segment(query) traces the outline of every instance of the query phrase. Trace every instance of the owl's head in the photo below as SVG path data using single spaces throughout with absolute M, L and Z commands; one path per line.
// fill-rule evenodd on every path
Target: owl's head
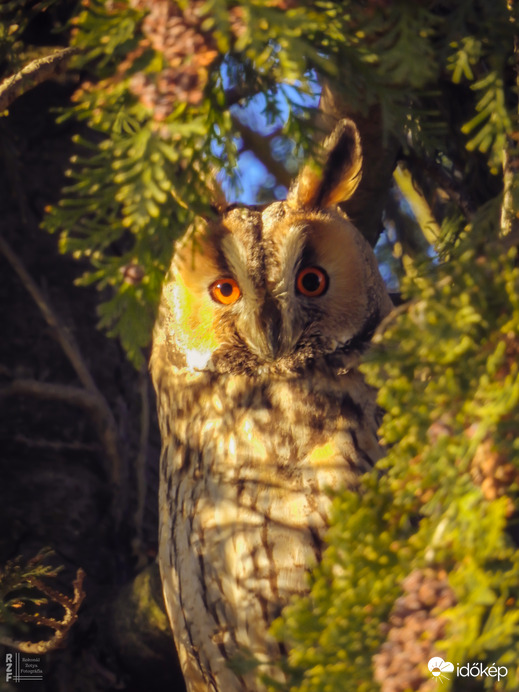
M 371 249 L 362 236 L 337 205 L 351 196 L 359 183 L 362 158 L 358 132 L 352 121 L 342 120 L 324 145 L 322 165 L 307 165 L 295 181 L 286 200 L 263 207 L 232 205 L 222 209 L 218 220 L 209 222 L 195 237 L 178 245 L 168 279 L 164 288 L 154 339 L 154 356 L 173 367 L 250 374 L 260 371 L 296 371 L 322 359 L 332 359 L 360 349 L 368 342 L 376 326 L 392 307 Z

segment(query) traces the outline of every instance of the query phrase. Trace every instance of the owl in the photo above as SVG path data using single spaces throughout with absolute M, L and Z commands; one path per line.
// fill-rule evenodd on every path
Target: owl
M 269 633 L 269 626 L 292 597 L 307 592 L 307 571 L 320 560 L 331 501 L 329 489 L 354 488 L 359 475 L 372 467 L 382 453 L 376 436 L 379 423 L 375 395 L 358 370 L 359 358 L 378 324 L 392 307 L 371 248 L 337 205 L 351 196 L 359 182 L 362 158 L 358 133 L 352 121 L 341 120 L 323 148 L 322 161 L 304 167 L 285 199 L 262 207 L 229 205 L 190 238 L 179 243 L 164 287 L 156 324 L 150 367 L 156 393 L 163 446 L 161 456 L 159 557 L 165 600 L 188 690 L 221 692 L 258 691 L 264 688 L 246 661 L 283 682 L 278 668 L 270 665 L 286 651 Z

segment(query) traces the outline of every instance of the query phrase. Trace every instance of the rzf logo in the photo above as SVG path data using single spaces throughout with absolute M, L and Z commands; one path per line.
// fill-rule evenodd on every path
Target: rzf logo
M 41 657 L 23 655 L 18 652 L 14 653 L 5 653 L 5 678 L 6 682 L 11 681 L 15 683 L 28 680 L 43 680 L 43 671 L 41 667 Z

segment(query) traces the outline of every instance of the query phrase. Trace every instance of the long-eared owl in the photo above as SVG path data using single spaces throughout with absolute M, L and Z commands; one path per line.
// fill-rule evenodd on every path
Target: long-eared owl
M 306 571 L 320 559 L 330 502 L 329 488 L 354 487 L 359 474 L 370 468 L 382 454 L 376 436 L 379 419 L 374 394 L 357 369 L 359 357 L 382 318 L 392 307 L 370 247 L 337 205 L 352 195 L 359 181 L 362 159 L 358 133 L 352 121 L 342 120 L 324 145 L 322 164 L 305 166 L 284 200 L 264 207 L 227 206 L 192 239 L 179 243 L 163 291 L 154 337 L 151 370 L 157 397 L 163 447 L 161 461 L 159 558 L 167 608 L 189 692 L 262 690 L 253 672 L 238 673 L 232 662 L 245 653 L 263 664 L 275 660 L 283 649 L 267 631 L 291 596 L 307 591 Z

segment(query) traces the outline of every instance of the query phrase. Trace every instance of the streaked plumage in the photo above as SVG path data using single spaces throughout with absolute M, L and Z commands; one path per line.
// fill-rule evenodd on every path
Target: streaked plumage
M 253 674 L 234 674 L 231 662 L 246 651 L 260 661 L 276 659 L 281 650 L 267 630 L 292 595 L 306 592 L 305 573 L 320 557 L 330 501 L 326 488 L 355 487 L 356 477 L 374 464 L 381 454 L 376 435 L 378 420 L 375 396 L 357 369 L 358 359 L 379 322 L 392 308 L 370 247 L 335 204 L 350 196 L 358 183 L 361 159 L 357 130 L 350 121 L 342 121 L 325 147 L 326 157 L 320 172 L 309 166 L 302 171 L 285 202 L 276 202 L 264 208 L 229 207 L 194 238 L 179 245 L 163 291 L 150 368 L 157 393 L 163 447 L 160 498 L 160 559 L 165 598 L 189 691 L 216 690 L 223 692 L 261 689 Z

